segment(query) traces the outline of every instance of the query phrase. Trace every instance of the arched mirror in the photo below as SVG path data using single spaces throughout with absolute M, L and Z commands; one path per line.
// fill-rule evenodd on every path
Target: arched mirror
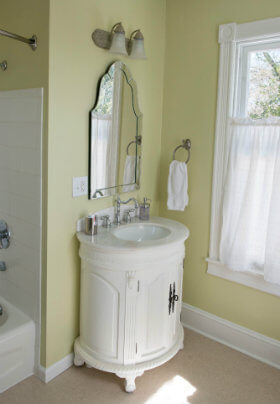
M 136 84 L 131 75 L 127 67 L 123 62 L 117 61 L 111 65 L 106 73 L 101 77 L 98 88 L 97 96 L 97 100 L 94 107 L 90 112 L 89 123 L 89 199 L 92 199 L 109 196 L 119 193 L 132 191 L 139 188 L 140 182 L 141 146 L 142 137 L 141 133 L 142 123 L 142 115 L 139 109 Z

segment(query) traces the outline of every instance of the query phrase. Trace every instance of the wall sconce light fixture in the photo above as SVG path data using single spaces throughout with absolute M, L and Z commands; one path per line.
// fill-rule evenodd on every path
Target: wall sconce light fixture
M 129 45 L 130 51 L 129 57 L 135 59 L 146 59 L 145 51 L 144 46 L 144 37 L 140 30 L 139 29 L 132 32 L 132 33 L 130 37 L 130 41 Z
M 99 29 L 97 29 L 93 32 L 92 37 L 93 41 L 95 45 L 101 48 L 109 50 L 110 53 L 114 53 L 121 54 L 127 56 L 129 55 L 130 58 L 141 59 L 146 59 L 144 47 L 144 37 L 139 29 L 132 32 L 130 39 L 126 38 L 124 29 L 121 22 L 116 24 L 115 24 L 110 32 Z
M 111 31 L 111 42 L 109 50 L 110 54 L 111 53 L 121 54 L 126 56 L 128 55 L 126 47 L 126 43 L 125 32 L 121 22 L 114 25 Z

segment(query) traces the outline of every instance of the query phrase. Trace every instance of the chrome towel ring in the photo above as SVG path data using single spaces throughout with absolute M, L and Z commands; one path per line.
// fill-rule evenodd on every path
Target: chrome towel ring
M 175 160 L 175 155 L 177 150 L 181 148 L 183 148 L 187 150 L 188 152 L 188 156 L 186 162 L 185 160 L 186 165 L 189 161 L 190 159 L 191 140 L 189 139 L 183 139 L 181 145 L 177 146 L 173 152 L 173 160 Z
M 129 155 L 129 147 L 133 144 L 135 143 L 136 144 L 139 146 L 141 145 L 142 141 L 142 136 L 135 136 L 135 140 L 130 142 L 127 146 L 126 150 L 126 154 Z

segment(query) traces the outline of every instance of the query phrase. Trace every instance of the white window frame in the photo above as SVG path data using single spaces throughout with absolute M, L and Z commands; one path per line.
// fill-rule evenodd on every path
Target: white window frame
M 214 275 L 235 282 L 243 284 L 268 293 L 280 296 L 280 286 L 265 281 L 262 275 L 256 273 L 233 271 L 228 268 L 219 261 L 219 248 L 221 232 L 222 216 L 222 198 L 229 152 L 230 137 L 229 133 L 230 119 L 240 114 L 240 109 L 238 101 L 242 98 L 237 93 L 241 87 L 237 84 L 243 74 L 239 72 L 240 66 L 240 59 L 244 50 L 258 45 L 262 46 L 266 43 L 274 43 L 280 40 L 280 18 L 276 18 L 241 24 L 232 23 L 219 26 L 219 39 L 220 49 L 218 95 L 216 125 L 214 163 L 212 190 L 211 222 L 209 256 L 206 260 L 208 263 L 207 274 Z
M 252 52 L 261 51 L 275 48 L 280 49 L 280 41 L 278 37 L 274 37 L 273 40 L 269 39 L 268 40 L 256 41 L 243 42 L 237 45 L 236 54 L 237 52 L 236 58 L 238 58 L 237 67 L 236 77 L 237 85 L 235 86 L 234 105 L 234 116 L 240 118 L 248 118 L 247 111 L 248 92 L 249 82 L 249 68 L 248 61 L 249 53 Z

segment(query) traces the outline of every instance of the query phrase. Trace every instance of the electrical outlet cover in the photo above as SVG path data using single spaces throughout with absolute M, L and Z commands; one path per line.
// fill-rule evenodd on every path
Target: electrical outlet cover
M 72 196 L 75 197 L 76 197 L 89 194 L 88 193 L 88 177 L 86 176 L 84 177 L 73 177 L 72 188 Z

